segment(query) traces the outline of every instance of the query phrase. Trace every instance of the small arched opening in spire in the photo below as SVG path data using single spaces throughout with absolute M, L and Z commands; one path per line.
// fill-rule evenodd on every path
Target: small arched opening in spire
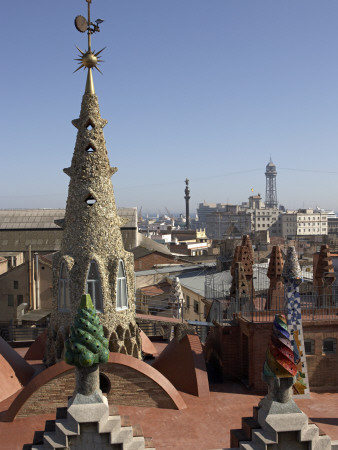
M 128 295 L 126 278 L 126 274 L 123 261 L 119 259 L 118 271 L 117 280 L 116 309 L 124 309 L 128 308 Z
M 88 119 L 85 124 L 85 128 L 89 131 L 90 131 L 95 128 L 95 126 L 92 120 L 90 119 Z
M 67 266 L 65 261 L 61 262 L 59 277 L 58 290 L 58 309 L 62 311 L 69 311 L 70 307 L 69 283 L 69 276 Z
M 87 276 L 86 285 L 86 293 L 90 294 L 93 304 L 97 311 L 103 312 L 103 305 L 102 294 L 101 279 L 99 273 L 97 264 L 95 260 L 92 260 L 90 263 Z
M 95 197 L 94 196 L 90 194 L 91 195 L 88 195 L 85 201 L 88 206 L 91 206 L 95 205 L 96 201 L 97 201 Z
M 96 148 L 91 144 L 89 144 L 85 147 L 85 151 L 88 153 L 92 153 L 96 152 Z

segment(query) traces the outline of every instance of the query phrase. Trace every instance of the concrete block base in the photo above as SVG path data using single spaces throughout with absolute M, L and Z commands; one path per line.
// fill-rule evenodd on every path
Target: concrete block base
M 237 442 L 238 447 L 232 446 L 232 449 L 243 450 L 329 450 L 338 450 L 338 441 L 332 442 L 329 436 L 321 434 L 319 428 L 314 424 L 309 422 L 308 418 L 297 406 L 293 400 L 283 403 L 272 401 L 268 401 L 266 397 L 260 404 L 260 408 L 256 409 L 254 413 L 257 428 L 251 430 L 251 439 L 247 437 L 247 440 L 241 440 L 237 438 Z M 237 433 L 237 436 L 241 436 L 240 430 L 232 430 Z
M 78 394 L 71 398 L 69 402 L 65 417 L 56 419 L 51 431 L 51 425 L 47 426 L 43 434 L 43 442 L 31 445 L 32 450 L 62 449 L 63 450 L 91 450 L 97 448 L 104 450 L 118 449 L 131 450 L 145 450 L 145 440 L 143 436 L 134 436 L 132 426 L 122 426 L 121 419 L 119 415 L 110 416 L 107 399 L 103 396 L 101 391 L 96 391 L 94 394 L 88 397 Z M 156 450 L 148 448 L 147 450 Z

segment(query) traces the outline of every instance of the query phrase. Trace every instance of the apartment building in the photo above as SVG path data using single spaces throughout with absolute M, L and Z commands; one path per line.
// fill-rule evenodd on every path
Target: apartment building
M 328 235 L 328 214 L 326 211 L 310 209 L 300 209 L 297 211 L 287 211 L 279 217 L 281 231 L 283 237 L 305 236 Z

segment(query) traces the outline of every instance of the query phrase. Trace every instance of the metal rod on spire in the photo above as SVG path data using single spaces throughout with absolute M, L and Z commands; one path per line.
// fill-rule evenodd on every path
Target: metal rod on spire
M 88 50 L 90 53 L 91 49 L 91 31 L 90 26 L 91 22 L 90 15 L 90 9 L 91 1 L 93 0 L 86 0 L 88 5 L 88 32 L 87 30 L 88 38 Z
M 75 72 L 83 68 L 88 68 L 86 87 L 85 92 L 91 94 L 95 94 L 92 71 L 93 68 L 97 69 L 101 73 L 102 73 L 98 66 L 100 62 L 103 62 L 99 56 L 104 49 L 102 49 L 95 53 L 92 52 L 91 47 L 91 35 L 95 33 L 100 31 L 100 24 L 104 22 L 104 20 L 100 19 L 95 20 L 93 24 L 91 21 L 91 14 L 90 7 L 93 0 L 86 0 L 88 9 L 88 19 L 80 15 L 75 18 L 75 27 L 79 32 L 84 33 L 87 31 L 88 39 L 88 49 L 85 53 L 77 47 L 80 53 L 79 58 L 77 58 L 79 66 L 75 71 Z

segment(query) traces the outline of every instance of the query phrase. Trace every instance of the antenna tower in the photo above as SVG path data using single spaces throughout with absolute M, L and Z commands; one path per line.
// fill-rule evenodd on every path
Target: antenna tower
M 268 208 L 277 208 L 278 206 L 277 198 L 276 179 L 277 173 L 275 164 L 272 161 L 270 156 L 270 161 L 267 165 L 265 174 L 266 178 L 266 184 L 265 207 Z

